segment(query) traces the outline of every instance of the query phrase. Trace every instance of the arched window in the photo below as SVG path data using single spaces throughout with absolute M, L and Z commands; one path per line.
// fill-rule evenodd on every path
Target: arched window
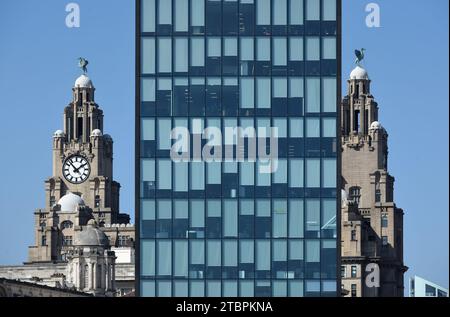
M 73 223 L 71 221 L 67 220 L 65 222 L 64 220 L 61 224 L 61 228 L 62 230 L 65 229 L 73 228 Z
M 88 288 L 89 286 L 89 267 L 86 263 L 86 265 L 84 265 L 84 288 Z
M 361 188 L 359 187 L 355 186 L 350 188 L 350 193 L 349 198 L 357 204 L 361 203 L 360 202 L 361 192 L 360 194 Z

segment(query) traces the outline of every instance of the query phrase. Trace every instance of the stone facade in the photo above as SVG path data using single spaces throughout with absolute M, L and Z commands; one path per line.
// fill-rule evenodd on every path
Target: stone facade
M 88 297 L 92 295 L 74 290 L 65 289 L 56 287 L 51 287 L 34 283 L 8 279 L 0 278 L 0 297 Z
M 342 285 L 346 296 L 367 297 L 377 296 L 392 297 L 403 297 L 404 287 L 403 275 L 407 268 L 403 263 L 403 210 L 395 206 L 394 199 L 394 179 L 388 172 L 388 134 L 378 121 L 378 105 L 375 101 L 370 91 L 371 82 L 366 71 L 360 65 L 353 70 L 348 83 L 348 92 L 341 103 L 342 167 L 343 200 L 341 214 L 341 225 Z M 379 287 L 371 287 L 365 282 L 366 278 L 373 268 L 368 265 L 374 263 L 378 265 L 380 274 Z
M 102 133 L 103 125 L 103 112 L 94 99 L 95 89 L 91 80 L 85 75 L 81 75 L 76 81 L 72 91 L 72 101 L 64 108 L 63 123 L 63 130 L 57 130 L 54 134 L 52 140 L 53 165 L 52 176 L 45 180 L 46 206 L 34 212 L 34 220 L 35 244 L 29 247 L 29 257 L 25 265 L 12 271 L 5 267 L 0 267 L 0 277 L 38 283 L 51 287 L 62 287 L 73 288 L 99 296 L 123 295 L 134 292 L 134 256 L 135 228 L 130 222 L 129 214 L 119 212 L 119 202 L 120 184 L 113 179 L 113 141 L 111 136 Z M 117 277 L 115 270 L 116 264 L 121 272 Z M 116 251 L 122 258 L 116 263 Z M 93 234 L 88 240 L 85 234 Z M 116 277 L 120 282 L 115 284 Z

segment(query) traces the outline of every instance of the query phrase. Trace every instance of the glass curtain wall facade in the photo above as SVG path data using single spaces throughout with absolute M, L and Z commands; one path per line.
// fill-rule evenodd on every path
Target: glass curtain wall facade
M 338 24 L 340 0 L 138 0 L 137 128 L 138 148 L 136 224 L 140 227 L 136 276 L 138 294 L 142 296 L 293 296 L 336 296 L 338 254 L 337 243 L 338 154 L 337 123 L 339 48 Z M 209 126 L 223 130 L 235 126 L 248 127 L 278 127 L 278 169 L 272 174 L 259 173 L 260 161 L 174 162 L 170 159 L 171 129 L 178 127 L 188 128 L 193 138 Z M 236 147 L 236 140 L 224 139 L 222 143 Z

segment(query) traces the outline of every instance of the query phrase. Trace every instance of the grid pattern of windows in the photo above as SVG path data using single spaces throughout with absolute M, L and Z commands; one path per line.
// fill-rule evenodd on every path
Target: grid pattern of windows
M 336 129 L 337 83 L 337 0 L 141 0 L 140 65 L 140 204 L 140 295 L 145 296 L 335 296 L 337 267 L 336 241 L 337 149 Z M 203 147 L 209 136 L 202 136 L 204 128 L 217 128 L 222 131 L 237 126 L 247 128 L 278 127 L 278 169 L 272 174 L 261 173 L 262 161 L 206 161 L 175 162 L 170 159 L 170 150 L 175 140 L 171 140 L 171 129 L 186 128 L 191 132 L 189 141 L 178 153 L 189 153 L 198 141 Z M 222 140 L 214 140 L 230 147 L 233 152 L 248 151 L 247 143 L 241 148 L 235 138 L 227 139 L 224 134 Z

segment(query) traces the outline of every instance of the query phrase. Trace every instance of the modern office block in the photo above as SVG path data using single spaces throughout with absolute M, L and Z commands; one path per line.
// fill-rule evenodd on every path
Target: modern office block
M 340 290 L 338 238 L 340 198 L 338 170 L 339 162 L 338 114 L 337 105 L 340 98 L 340 0 L 137 0 L 137 23 L 136 180 L 137 268 L 136 275 L 138 295 L 163 297 L 172 296 L 337 296 Z M 274 137 L 277 132 L 277 168 L 271 173 L 262 172 L 266 163 L 261 157 L 250 159 L 251 147 L 249 137 L 241 144 L 238 136 L 227 137 L 226 131 L 237 127 L 256 131 L 259 141 L 263 130 Z M 221 145 L 220 160 L 210 161 L 194 155 L 197 148 L 205 149 L 208 144 Z M 172 146 L 179 141 L 179 133 L 171 140 L 172 129 L 188 132 L 188 141 L 174 152 L 188 159 L 181 162 L 174 162 Z M 207 129 L 215 128 L 223 134 L 221 138 L 213 140 Z M 266 142 L 257 144 L 258 149 L 275 150 Z M 244 153 L 244 160 L 224 159 L 231 152 L 235 158 Z
M 409 281 L 409 296 L 412 297 L 448 297 L 448 290 L 436 284 L 417 276 L 412 276 Z

